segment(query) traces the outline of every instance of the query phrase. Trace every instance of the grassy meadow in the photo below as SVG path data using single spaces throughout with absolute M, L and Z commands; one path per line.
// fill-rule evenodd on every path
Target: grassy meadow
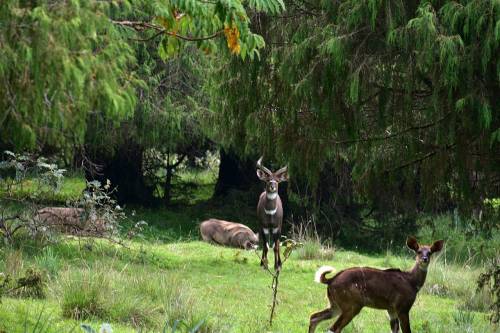
M 139 238 L 125 241 L 124 246 L 104 240 L 63 236 L 55 242 L 39 243 L 21 236 L 14 245 L 0 245 L 0 271 L 14 277 L 22 277 L 29 268 L 42 272 L 44 282 L 42 295 L 33 295 L 27 290 L 16 290 L 2 297 L 0 305 L 0 333 L 30 332 L 80 332 L 80 323 L 89 324 L 96 329 L 103 323 L 110 323 L 114 332 L 172 332 L 172 326 L 177 325 L 176 332 L 185 332 L 201 323 L 200 332 L 306 332 L 310 313 L 326 308 L 326 287 L 313 282 L 314 273 L 320 265 L 330 265 L 339 270 L 352 266 L 395 267 L 408 270 L 413 264 L 413 256 L 404 246 L 404 239 L 394 241 L 394 247 L 382 252 L 366 254 L 322 243 L 318 238 L 301 235 L 304 247 L 295 251 L 284 265 L 280 278 L 277 311 L 272 328 L 267 325 L 272 297 L 271 276 L 259 267 L 259 259 L 256 253 L 207 244 L 200 241 L 197 228 L 198 223 L 208 217 L 238 219 L 237 213 L 248 218 L 242 221 L 255 226 L 250 208 L 228 209 L 200 199 L 189 206 L 158 209 L 126 207 L 129 218 L 123 229 L 140 220 L 148 221 L 149 226 Z M 476 279 L 484 269 L 484 262 L 471 252 L 467 259 L 460 255 L 468 251 L 459 247 L 468 244 L 451 238 L 459 232 L 445 237 L 448 242 L 444 251 L 433 259 L 426 283 L 410 313 L 413 332 L 498 332 L 488 321 L 487 307 L 492 301 L 491 296 L 484 292 L 476 293 Z M 348 333 L 361 332 L 374 333 L 391 331 L 386 312 L 365 308 L 344 331 Z M 64 195 L 70 197 L 82 189 L 81 182 L 72 178 L 62 187 L 67 191 Z M 438 229 L 431 232 L 423 230 L 420 235 L 425 243 L 447 231 Z M 498 255 L 498 235 L 487 255 Z M 317 332 L 324 332 L 334 321 L 326 321 L 318 327 Z M 203 186 L 203 196 L 207 196 L 207 187 Z

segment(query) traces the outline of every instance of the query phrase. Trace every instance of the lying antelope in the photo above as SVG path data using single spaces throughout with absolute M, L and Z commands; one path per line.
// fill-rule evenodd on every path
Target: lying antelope
M 258 241 L 258 236 L 248 227 L 242 224 L 215 219 L 210 219 L 200 224 L 200 232 L 203 239 L 208 242 L 214 242 L 218 244 L 223 245 L 247 249 L 253 249 L 257 247 Z
M 46 208 L 39 209 L 34 216 L 34 220 L 42 226 L 45 227 L 63 232 L 74 234 L 102 233 L 107 230 L 106 221 L 102 218 L 98 217 L 94 215 L 90 216 L 83 208 L 67 207 L 44 207 Z
M 34 216 L 34 218 L 37 222 L 41 222 L 44 227 L 54 228 L 69 232 L 83 230 L 85 227 L 85 221 L 83 217 L 85 212 L 83 208 L 63 207 L 44 207 L 46 208 L 39 209 Z
M 440 251 L 444 244 L 443 240 L 436 241 L 431 246 L 419 245 L 415 237 L 409 237 L 406 242 L 407 246 L 416 253 L 416 263 L 410 271 L 404 272 L 397 269 L 390 269 L 382 270 L 366 267 L 351 268 L 340 272 L 330 279 L 324 276 L 333 271 L 332 267 L 322 266 L 316 273 L 316 281 L 328 285 L 327 290 L 330 307 L 322 311 L 313 314 L 310 318 L 309 333 L 313 333 L 319 322 L 341 315 L 329 329 L 328 333 L 339 333 L 360 311 L 365 306 L 378 309 L 384 309 L 388 311 L 392 333 L 398 333 L 400 324 L 403 333 L 411 333 L 409 316 L 409 312 L 414 302 L 418 292 L 424 284 L 430 260 L 432 254 Z
M 260 221 L 260 226 L 259 235 L 262 240 L 263 249 L 263 253 L 261 261 L 261 266 L 267 266 L 267 255 L 269 247 L 274 247 L 275 266 L 275 270 L 281 270 L 281 265 L 280 252 L 279 248 L 280 244 L 279 240 L 281 235 L 283 212 L 282 202 L 278 194 L 278 183 L 289 180 L 286 166 L 273 173 L 272 171 L 262 165 L 263 156 L 257 161 L 257 174 L 258 178 L 266 183 L 265 191 L 261 193 L 257 207 L 257 215 Z

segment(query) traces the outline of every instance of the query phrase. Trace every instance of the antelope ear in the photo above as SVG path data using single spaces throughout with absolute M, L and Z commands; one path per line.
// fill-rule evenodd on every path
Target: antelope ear
M 257 176 L 258 178 L 263 181 L 266 181 L 268 177 L 267 174 L 260 169 L 258 169 L 256 170 Z
M 278 170 L 275 174 L 275 175 L 279 182 L 288 181 L 288 171 L 286 166 Z
M 407 239 L 406 243 L 407 247 L 415 251 L 415 252 L 418 251 L 419 247 L 419 245 L 415 237 L 413 236 L 409 236 Z
M 441 251 L 443 247 L 444 243 L 444 240 L 437 240 L 439 241 L 435 241 L 431 247 L 431 251 L 432 253 Z

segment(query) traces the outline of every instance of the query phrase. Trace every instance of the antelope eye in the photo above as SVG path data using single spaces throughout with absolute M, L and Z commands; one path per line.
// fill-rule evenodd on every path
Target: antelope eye
M 422 254 L 422 252 L 423 251 L 419 250 L 418 249 L 417 254 Z

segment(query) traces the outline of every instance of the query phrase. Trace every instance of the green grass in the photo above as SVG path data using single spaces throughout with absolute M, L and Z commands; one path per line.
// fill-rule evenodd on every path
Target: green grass
M 188 183 L 186 182 L 194 183 L 198 185 L 214 185 L 217 180 L 217 170 L 204 169 L 202 170 L 194 170 L 196 171 L 185 170 L 179 173 L 179 183 Z
M 217 170 L 211 169 L 194 169 L 196 170 L 183 169 L 176 173 L 172 183 L 171 204 L 186 205 L 192 205 L 200 203 L 210 199 L 213 196 L 214 186 L 217 180 Z M 157 186 L 155 194 L 161 197 L 164 195 L 164 190 L 162 186 Z
M 76 201 L 81 195 L 86 186 L 84 179 L 79 175 L 72 175 L 65 178 L 57 192 L 40 183 L 35 179 L 25 179 L 22 183 L 12 187 L 11 190 L 10 197 L 17 199 L 24 198 L 28 196 L 34 196 L 41 201 L 48 203 L 56 203 L 63 204 L 67 201 Z M 0 197 L 7 195 L 4 186 L 0 186 Z
M 205 200 L 213 189 L 213 180 L 206 174 L 195 180 L 196 175 L 186 174 L 184 181 L 202 182 L 204 186 L 187 205 L 170 208 L 146 209 L 139 207 L 125 207 L 129 217 L 123 224 L 124 234 L 136 221 L 145 220 L 149 225 L 142 237 L 126 243 L 126 247 L 99 240 L 64 237 L 56 243 L 47 243 L 43 246 L 28 238 L 20 238 L 14 247 L 0 245 L 0 270 L 18 278 L 31 268 L 41 271 L 44 277 L 44 299 L 32 299 L 27 292 L 5 295 L 0 304 L 0 332 L 80 332 L 79 325 L 86 322 L 96 329 L 104 322 L 111 322 L 114 332 L 161 332 L 166 324 L 170 327 L 178 320 L 182 320 L 182 332 L 203 321 L 202 332 L 306 332 L 310 313 L 326 308 L 326 287 L 313 282 L 314 271 L 321 265 L 332 265 L 338 270 L 352 266 L 395 267 L 407 269 L 413 265 L 412 255 L 404 246 L 404 241 L 383 253 L 364 254 L 340 248 L 337 244 L 326 245 L 313 233 L 296 233 L 292 228 L 290 236 L 303 242 L 305 247 L 297 250 L 285 264 L 280 279 L 277 314 L 272 328 L 267 325 L 271 300 L 271 277 L 259 267 L 259 259 L 255 253 L 200 243 L 197 226 L 202 220 L 212 217 L 222 218 L 256 226 L 253 210 L 244 194 L 236 193 L 221 205 Z M 448 217 L 439 217 L 433 227 L 422 227 L 420 237 L 426 241 L 439 238 L 447 239 L 446 249 L 432 263 L 426 284 L 419 294 L 411 313 L 413 331 L 426 333 L 455 331 L 466 332 L 496 332 L 487 320 L 487 306 L 492 302 L 491 295 L 484 292 L 476 293 L 476 279 L 484 269 L 483 258 L 498 255 L 498 234 L 491 240 L 492 248 L 481 246 L 480 252 L 475 250 L 482 240 L 462 236 L 459 230 L 450 229 Z M 385 311 L 364 309 L 344 331 L 348 333 L 390 331 Z M 49 197 L 50 201 L 62 203 L 69 198 L 80 195 L 84 185 L 82 180 L 75 177 L 64 182 L 61 197 Z M 320 325 L 316 332 L 324 332 L 332 321 Z
M 385 267 L 387 256 L 366 256 L 350 251 L 337 251 L 331 260 L 300 260 L 293 257 L 286 262 L 280 278 L 279 302 L 276 319 L 272 329 L 267 326 L 271 297 L 270 276 L 260 269 L 256 254 L 207 244 L 198 241 L 149 244 L 145 242 L 131 242 L 128 249 L 102 241 L 94 241 L 91 246 L 69 239 L 62 243 L 47 247 L 43 252 L 51 260 L 40 260 L 44 255 L 31 255 L 31 250 L 19 251 L 3 248 L 0 258 L 0 269 L 16 270 L 34 267 L 47 272 L 47 296 L 44 300 L 4 297 L 0 307 L 0 331 L 24 332 L 24 323 L 35 323 L 41 310 L 50 318 L 50 326 L 68 329 L 82 322 L 94 323 L 111 322 L 115 332 L 131 332 L 142 326 L 151 331 L 160 331 L 165 322 L 173 323 L 177 319 L 181 319 L 193 326 L 202 319 L 208 320 L 204 332 L 306 332 L 309 314 L 326 307 L 325 287 L 312 282 L 314 272 L 320 265 L 329 264 L 339 269 L 359 265 Z M 481 269 L 446 263 L 440 257 L 431 267 L 426 285 L 420 293 L 411 313 L 413 330 L 420 332 L 441 332 L 453 329 L 471 332 L 493 332 L 487 321 L 485 313 L 467 308 L 467 302 L 475 293 L 475 280 Z M 380 327 L 389 327 L 385 312 L 365 308 L 345 332 L 380 332 Z M 390 256 L 394 267 L 409 268 L 412 261 L 409 255 L 404 257 Z M 54 271 L 54 263 L 46 264 L 52 260 L 59 261 L 59 269 Z M 326 322 L 317 332 L 326 330 Z M 8 262 L 2 258 L 11 258 Z

